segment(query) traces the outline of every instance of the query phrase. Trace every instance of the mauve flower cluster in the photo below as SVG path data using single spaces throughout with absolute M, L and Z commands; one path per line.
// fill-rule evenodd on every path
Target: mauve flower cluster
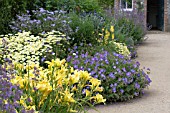
M 54 30 L 56 30 L 67 33 L 69 32 L 70 34 L 72 30 L 71 29 L 68 24 L 69 23 L 69 19 L 66 15 L 66 12 L 61 10 L 51 11 L 46 10 L 42 8 L 39 8 L 39 10 L 32 10 L 33 15 L 30 15 L 30 11 L 26 11 L 28 12 L 26 13 L 27 14 L 17 15 L 17 19 L 12 21 L 10 27 L 13 31 L 14 32 L 30 31 L 34 34 L 43 33 L 48 32 Z
M 103 95 L 107 100 L 108 101 L 116 101 L 121 100 L 121 101 L 130 99 L 143 93 L 144 88 L 148 86 L 149 85 L 151 81 L 148 75 L 150 70 L 151 69 L 147 69 L 147 73 L 142 69 L 140 69 L 140 65 L 138 61 L 136 63 L 129 59 L 126 59 L 123 55 L 115 53 L 109 53 L 109 52 L 104 50 L 104 49 L 99 52 L 98 52 L 93 55 L 89 54 L 93 51 L 91 48 L 90 52 L 75 52 L 76 48 L 74 48 L 74 52 L 73 50 L 69 57 L 68 55 L 67 61 L 76 69 L 81 70 L 87 70 L 91 75 L 93 77 L 100 79 L 102 82 L 102 87 L 104 88 Z
M 19 104 L 19 101 L 22 94 L 22 92 L 19 88 L 18 86 L 14 85 L 10 82 L 10 73 L 12 73 L 12 71 L 8 71 L 6 70 L 6 66 L 0 66 L 0 112 L 11 113 L 18 113 L 16 112 L 25 113 L 32 113 L 35 111 L 29 111 L 25 110 L 25 108 Z

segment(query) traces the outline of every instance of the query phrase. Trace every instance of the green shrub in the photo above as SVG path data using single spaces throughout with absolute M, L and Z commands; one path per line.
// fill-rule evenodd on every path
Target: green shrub
M 1 31 L 0 29 L 0 34 L 6 34 L 10 32 L 10 30 L 9 26 L 8 26 L 12 18 L 14 18 L 16 14 L 20 12 L 25 8 L 25 4 L 24 0 L 20 1 L 21 0 L 1 0 L 0 3 L 0 27 Z
M 31 10 L 35 9 L 39 7 L 38 5 L 42 6 L 42 2 L 41 2 L 38 0 L 0 0 L 0 30 L 1 28 L 0 34 L 7 34 L 11 32 L 11 30 L 9 26 L 10 23 L 12 19 L 16 19 L 16 15 L 19 14 L 20 14 L 24 12 L 26 12 L 26 10 Z M 30 14 L 32 14 L 31 11 Z
M 144 20 L 144 16 L 143 14 L 145 13 L 140 12 L 136 13 L 136 10 L 132 12 L 123 12 L 116 14 L 118 16 L 115 22 L 115 36 L 117 41 L 126 43 L 128 45 L 130 44 L 131 45 L 140 43 L 142 41 L 145 34 Z
M 74 32 L 70 35 L 69 35 L 71 39 L 70 42 L 70 43 L 75 44 L 75 43 L 79 45 L 81 43 L 86 43 L 97 44 L 99 39 L 102 37 L 98 35 L 100 34 L 99 33 L 103 30 L 102 29 L 105 25 L 106 24 L 105 17 L 101 16 L 97 14 L 89 14 L 85 13 L 81 15 L 72 14 L 70 15 L 71 23 L 70 21 L 69 25 L 73 31 Z

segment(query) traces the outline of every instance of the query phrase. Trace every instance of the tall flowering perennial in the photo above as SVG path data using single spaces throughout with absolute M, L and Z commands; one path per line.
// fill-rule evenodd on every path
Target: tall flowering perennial
M 59 47 L 61 47 L 60 41 L 65 40 L 65 35 L 57 31 L 51 31 L 53 32 L 48 32 L 45 34 L 40 34 L 40 36 L 36 36 L 32 35 L 31 34 L 30 32 L 26 32 L 18 33 L 14 35 L 9 34 L 4 36 L 1 36 L 0 39 L 0 45 L 1 43 L 0 50 L 0 54 L 1 52 L 0 59 L 1 57 L 0 61 L 3 62 L 4 59 L 7 58 L 13 61 L 14 62 L 19 62 L 23 64 L 24 64 L 25 67 L 28 63 L 30 65 L 33 63 L 40 65 L 41 58 L 46 58 L 48 54 L 54 54 L 56 46 Z
M 120 54 L 114 53 L 110 53 L 106 51 L 104 49 L 99 52 L 95 53 L 94 55 L 90 55 L 88 52 L 82 53 L 78 52 L 77 55 L 75 51 L 74 55 L 72 55 L 68 56 L 67 60 L 71 66 L 72 65 L 75 69 L 81 70 L 85 70 L 88 71 L 91 75 L 92 77 L 97 78 L 101 81 L 101 85 L 104 89 L 102 93 L 102 94 L 107 100 L 108 101 L 116 101 L 120 100 L 122 101 L 130 99 L 143 94 L 143 90 L 149 85 L 151 81 L 148 75 L 150 73 L 150 69 L 147 69 L 146 72 L 142 69 L 140 69 L 140 65 L 139 62 L 135 62 L 127 58 Z
M 101 86 L 100 88 L 101 81 L 97 79 L 92 77 L 87 71 L 81 71 L 75 70 L 71 67 L 69 67 L 65 60 L 54 59 L 50 62 L 51 61 L 47 61 L 45 62 L 49 65 L 47 69 L 43 69 L 43 68 L 36 65 L 28 65 L 25 67 L 21 64 L 16 63 L 15 65 L 16 71 L 17 73 L 13 75 L 14 77 L 15 78 L 11 79 L 11 83 L 12 83 L 19 86 L 23 91 L 23 96 L 20 100 L 20 104 L 24 106 L 27 109 L 33 108 L 35 111 L 44 112 L 58 112 L 56 113 L 65 112 L 69 113 L 76 112 L 80 112 L 84 108 L 81 106 L 90 102 L 94 104 L 103 103 L 106 101 L 101 94 L 98 94 L 103 90 Z
M 98 41 L 101 42 L 104 44 L 108 44 L 108 42 L 113 41 L 115 37 L 114 35 L 115 29 L 114 31 L 114 27 L 112 24 L 108 29 L 107 27 L 102 29 L 102 33 L 99 33 L 99 36 L 101 36 L 101 39 Z

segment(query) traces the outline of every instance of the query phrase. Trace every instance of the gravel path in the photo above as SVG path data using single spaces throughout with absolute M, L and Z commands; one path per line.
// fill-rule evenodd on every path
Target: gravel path
M 152 81 L 151 85 L 148 90 L 147 88 L 142 98 L 133 99 L 127 102 L 119 102 L 104 106 L 105 105 L 100 105 L 96 106 L 96 107 L 99 112 L 98 112 L 94 110 L 89 110 L 88 113 L 138 113 L 170 113 L 170 33 L 161 33 L 157 34 L 149 34 L 146 36 L 150 37 L 142 44 L 138 47 L 138 56 L 137 60 L 142 64 L 140 65 L 148 67 L 152 70 L 151 71 L 150 77 Z

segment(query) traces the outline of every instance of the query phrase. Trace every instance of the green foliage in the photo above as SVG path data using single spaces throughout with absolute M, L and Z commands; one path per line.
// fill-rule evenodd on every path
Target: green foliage
M 104 6 L 105 7 L 112 6 L 113 8 L 114 4 L 114 1 L 116 0 L 98 0 L 100 5 Z
M 115 36 L 117 41 L 120 42 L 126 43 L 128 45 L 133 45 L 139 43 L 141 40 L 142 42 L 142 39 L 144 35 L 144 31 L 142 30 L 142 26 L 138 25 L 135 25 L 133 20 L 131 20 L 125 17 L 121 17 L 123 18 L 119 18 L 116 23 L 115 26 L 116 31 L 115 35 L 117 36 Z
M 77 15 L 73 13 L 73 14 L 70 15 L 71 23 L 70 21 L 69 25 L 73 31 L 74 32 L 70 35 L 69 35 L 71 39 L 70 38 L 70 42 L 73 46 L 75 43 L 79 45 L 81 43 L 89 43 L 96 44 L 98 43 L 98 39 L 100 38 L 99 34 L 102 29 L 105 25 L 106 22 L 104 21 L 104 17 L 101 16 L 96 14 L 97 15 L 93 14 L 86 14 L 85 12 L 85 15 Z
M 49 10 L 61 10 L 59 9 L 65 10 L 69 12 L 71 11 L 82 12 L 91 12 L 95 11 L 100 12 L 101 10 L 101 9 L 98 3 L 98 0 L 56 0 L 50 1 L 52 0 L 47 0 L 46 3 L 46 8 Z
M 69 17 L 71 17 L 71 21 L 73 22 L 69 23 L 70 26 L 74 32 L 70 37 L 72 38 L 71 40 L 73 44 L 75 43 L 79 44 L 83 42 L 86 43 L 96 43 L 96 39 L 93 33 L 94 29 L 94 27 L 93 20 L 89 19 L 91 18 L 87 16 L 84 18 L 83 16 L 82 18 L 75 14 L 73 14 Z
M 16 15 L 19 14 L 24 13 L 22 12 L 26 12 L 26 10 L 30 10 L 37 9 L 39 5 L 40 6 L 43 6 L 43 2 L 40 0 L 0 0 L 0 30 L 1 28 L 0 34 L 9 34 L 7 33 L 11 32 L 11 30 L 8 25 L 9 25 L 12 19 L 16 19 Z M 32 14 L 32 12 L 29 13 Z
M 26 6 L 25 1 L 25 0 L 20 1 L 22 0 L 0 0 L 0 27 L 1 31 L 0 29 L 0 34 L 6 34 L 10 32 L 10 30 L 9 26 L 8 26 L 12 18 L 14 18 L 16 14 L 24 10 Z

